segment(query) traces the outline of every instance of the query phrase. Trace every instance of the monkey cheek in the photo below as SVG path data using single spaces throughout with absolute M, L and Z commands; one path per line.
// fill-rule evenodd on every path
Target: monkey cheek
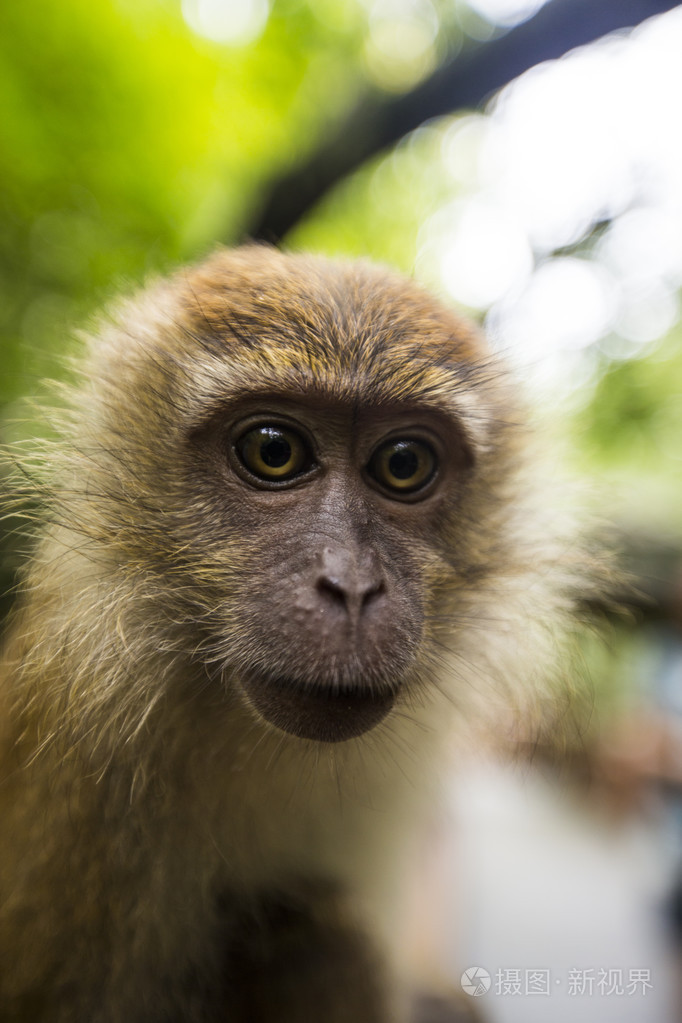
M 366 686 L 356 686 L 344 688 L 325 686 L 308 687 L 301 682 L 280 676 L 249 675 L 242 683 L 242 688 L 249 703 L 265 721 L 285 732 L 298 738 L 327 743 L 341 742 L 360 736 L 372 729 L 383 720 L 393 707 L 396 699 L 396 692 L 388 688 L 379 689 Z

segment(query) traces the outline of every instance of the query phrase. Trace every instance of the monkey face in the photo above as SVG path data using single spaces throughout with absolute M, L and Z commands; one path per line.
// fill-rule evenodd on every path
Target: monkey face
M 416 286 L 379 269 L 290 256 L 255 248 L 219 254 L 175 284 L 161 328 L 152 327 L 136 346 L 116 347 L 117 377 L 138 400 L 127 399 L 126 423 L 112 422 L 100 431 L 109 437 L 124 433 L 131 473 L 117 448 L 121 494 L 117 510 L 141 495 L 130 516 L 138 524 L 140 500 L 147 511 L 144 533 L 117 525 L 116 536 L 137 543 L 136 561 L 163 573 L 174 624 L 187 620 L 195 630 L 197 652 L 263 721 L 295 736 L 326 742 L 346 741 L 371 729 L 436 672 L 438 622 L 445 623 L 447 595 L 454 593 L 466 614 L 466 583 L 491 562 L 481 544 L 498 543 L 489 525 L 509 459 L 502 453 L 497 374 L 478 334 Z M 150 431 L 163 440 L 150 446 Z M 112 398 L 102 410 L 122 404 Z
M 276 395 L 256 395 L 213 426 L 207 444 L 229 516 L 229 527 L 242 537 L 242 558 L 234 600 L 240 619 L 231 650 L 238 685 L 251 706 L 267 721 L 292 734 L 321 741 L 340 741 L 363 733 L 383 719 L 398 698 L 420 649 L 426 612 L 428 564 L 434 554 L 424 535 L 433 529 L 457 482 L 457 460 L 447 456 L 445 421 L 431 412 L 403 407 L 364 411 L 341 402 L 295 401 Z
M 420 684 L 425 672 L 425 632 L 433 639 L 439 592 L 452 587 L 453 536 L 474 472 L 474 445 L 453 396 L 470 367 L 461 359 L 471 339 L 453 336 L 451 318 L 415 289 L 411 304 L 401 283 L 393 294 L 370 279 L 313 261 L 314 278 L 300 280 L 293 260 L 274 255 L 274 276 L 258 281 L 257 300 L 224 278 L 193 284 L 200 297 L 192 330 L 216 355 L 216 391 L 224 389 L 205 425 L 193 435 L 193 493 L 201 490 L 211 505 L 211 553 L 224 567 L 224 586 L 213 597 L 222 619 L 214 642 L 224 675 L 260 718 L 295 736 L 326 742 L 343 741 L 369 731 Z

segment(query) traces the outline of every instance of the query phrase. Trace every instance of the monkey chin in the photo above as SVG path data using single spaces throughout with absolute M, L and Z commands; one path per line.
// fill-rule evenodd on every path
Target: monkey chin
M 334 685 L 327 683 L 314 686 L 291 677 L 250 674 L 240 682 L 249 703 L 264 720 L 281 730 L 296 737 L 323 743 L 337 743 L 358 737 L 372 729 L 386 717 L 393 707 L 397 696 L 397 690 L 387 685 L 352 684 Z

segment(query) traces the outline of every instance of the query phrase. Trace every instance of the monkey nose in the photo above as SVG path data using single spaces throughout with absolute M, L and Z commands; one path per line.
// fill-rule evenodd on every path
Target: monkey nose
M 365 559 L 361 563 L 348 552 L 344 550 L 334 551 L 328 548 L 323 553 L 321 570 L 316 581 L 316 590 L 319 598 L 327 608 L 332 608 L 348 617 L 353 624 L 357 623 L 370 606 L 385 590 L 384 580 L 375 559 Z

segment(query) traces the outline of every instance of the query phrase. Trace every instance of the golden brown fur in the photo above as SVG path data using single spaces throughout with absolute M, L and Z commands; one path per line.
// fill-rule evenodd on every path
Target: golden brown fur
M 526 466 L 524 429 L 503 369 L 475 331 L 411 283 L 372 267 L 340 264 L 253 247 L 217 255 L 126 302 L 92 341 L 63 442 L 48 450 L 40 475 L 44 520 L 5 647 L 2 675 L 2 778 L 0 800 L 0 1021 L 110 1023 L 273 1020 L 385 1023 L 404 1019 L 406 994 L 392 977 L 400 928 L 400 878 L 437 783 L 438 766 L 456 721 L 506 699 L 528 714 L 544 692 L 579 580 L 571 545 L 544 519 Z M 317 742 L 274 728 L 257 713 L 239 681 L 248 665 L 267 655 L 280 671 L 275 639 L 258 631 L 259 604 L 276 583 L 272 619 L 285 637 L 282 665 L 300 648 L 280 604 L 288 589 L 277 562 L 296 542 L 291 529 L 278 538 L 274 554 L 251 532 L 249 511 L 222 493 L 235 484 L 219 459 L 225 409 L 264 396 L 298 403 L 320 424 L 367 408 L 371 430 L 397 407 L 449 424 L 449 494 L 420 526 L 421 505 L 386 506 L 387 524 L 364 524 L 404 543 L 405 555 L 392 576 L 423 592 L 423 624 L 404 623 L 413 632 L 395 705 L 381 723 L 344 743 Z M 381 638 L 394 611 L 375 632 L 377 691 L 388 676 Z M 324 642 L 305 668 L 307 680 L 324 658 Z

